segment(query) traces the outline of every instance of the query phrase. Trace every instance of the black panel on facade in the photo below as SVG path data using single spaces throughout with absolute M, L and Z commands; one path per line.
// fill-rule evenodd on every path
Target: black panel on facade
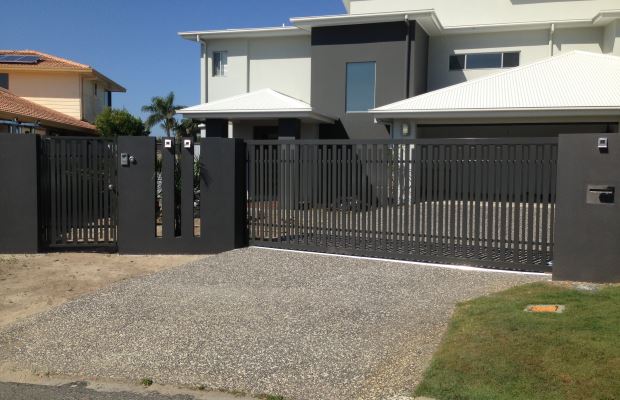
M 404 22 L 388 22 L 384 23 L 350 25 L 312 28 L 312 46 L 327 45 L 357 44 L 385 42 L 405 41 L 407 36 L 407 24 Z M 411 22 L 410 40 L 414 40 L 415 30 L 415 23 Z
M 516 67 L 520 65 L 520 53 L 518 52 L 507 52 L 503 54 L 503 67 L 506 68 L 512 67 Z
M 450 70 L 461 70 L 465 69 L 465 55 L 452 55 L 451 57 L 450 55 L 449 66 Z

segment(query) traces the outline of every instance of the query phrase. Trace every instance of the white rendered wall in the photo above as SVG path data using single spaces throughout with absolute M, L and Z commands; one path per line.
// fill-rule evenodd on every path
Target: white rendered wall
M 214 40 L 209 42 L 207 48 L 207 55 L 208 55 L 206 72 L 207 74 L 207 88 L 208 94 L 207 101 L 215 101 L 248 92 L 247 91 L 248 85 L 247 81 L 248 53 L 248 42 L 244 39 L 231 39 L 229 40 Z M 213 51 L 227 51 L 228 57 L 227 59 L 228 63 L 225 70 L 225 76 L 213 76 Z
M 250 92 L 266 88 L 270 88 L 306 102 L 310 104 L 311 90 L 311 54 L 310 37 L 302 36 L 284 38 L 264 38 L 254 39 L 249 42 L 250 56 Z
M 311 61 L 310 36 L 291 36 L 293 37 L 214 40 L 208 42 L 206 51 L 207 55 L 206 81 L 202 84 L 208 94 L 206 101 L 213 101 L 265 88 L 269 88 L 306 102 L 310 103 L 311 83 Z M 214 51 L 228 51 L 228 62 L 225 77 L 214 77 L 212 59 Z
M 538 30 L 536 31 L 524 31 L 489 33 L 436 36 L 430 38 L 428 80 L 428 87 L 430 91 L 489 75 L 501 71 L 501 69 L 477 69 L 458 71 L 449 71 L 449 56 L 455 54 L 515 51 L 520 52 L 520 65 L 525 65 L 548 58 L 551 54 L 549 43 L 550 32 L 546 30 Z M 554 36 L 553 54 L 556 55 L 575 50 L 581 50 L 602 54 L 605 28 L 586 28 L 556 29 Z
M 350 13 L 354 14 L 396 12 L 435 9 L 444 27 L 525 22 L 532 22 L 591 19 L 602 10 L 620 9 L 620 1 L 614 0 L 474 0 L 351 0 Z

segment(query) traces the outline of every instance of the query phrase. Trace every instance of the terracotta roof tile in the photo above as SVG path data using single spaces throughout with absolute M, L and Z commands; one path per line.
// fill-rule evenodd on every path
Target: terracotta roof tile
M 26 64 L 4 63 L 0 62 L 0 66 L 5 67 L 9 67 L 12 69 L 55 69 L 83 71 L 88 72 L 92 70 L 90 66 L 62 58 L 37 51 L 31 50 L 0 50 L 0 55 L 29 55 L 38 56 L 41 60 L 35 64 Z
M 107 82 L 110 86 L 110 90 L 114 92 L 126 92 L 125 88 L 99 72 L 90 66 L 66 59 L 34 50 L 4 50 L 0 49 L 0 55 L 11 55 L 38 56 L 41 60 L 34 64 L 4 63 L 0 62 L 0 70 L 51 71 L 59 71 L 83 73 L 95 76 Z
M 50 123 L 54 126 L 62 127 L 66 129 L 83 131 L 89 133 L 94 134 L 96 130 L 95 126 L 87 122 L 82 121 L 59 112 L 32 102 L 18 96 L 5 89 L 0 88 L 0 113 L 10 114 L 16 118 L 26 118 L 40 121 L 43 126 Z

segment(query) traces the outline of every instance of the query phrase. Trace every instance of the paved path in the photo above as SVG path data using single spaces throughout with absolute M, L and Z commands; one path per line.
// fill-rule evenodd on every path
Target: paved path
M 5 383 L 0 383 L 0 400 L 194 400 L 194 397 L 185 395 L 171 396 L 167 396 L 156 393 L 141 394 L 125 392 L 101 392 L 88 389 L 83 385 L 78 383 L 59 386 L 51 386 Z
M 0 332 L 0 360 L 35 372 L 104 379 L 137 381 L 147 377 L 161 384 L 197 386 L 202 385 L 210 389 L 238 390 L 249 393 L 281 395 L 291 399 L 381 399 L 408 392 L 417 384 L 439 342 L 456 303 L 516 285 L 543 279 L 524 275 L 455 270 L 408 264 L 256 249 L 245 249 L 219 255 L 185 266 L 146 277 L 124 282 L 59 307 Z

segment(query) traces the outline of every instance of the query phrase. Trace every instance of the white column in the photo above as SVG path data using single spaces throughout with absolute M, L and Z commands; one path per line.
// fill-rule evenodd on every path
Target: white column
M 200 100 L 202 104 L 209 102 L 208 101 L 208 50 L 205 42 L 200 41 L 200 46 L 201 50 L 200 67 L 200 83 L 201 81 L 200 92 L 201 95 Z
M 234 122 L 232 121 L 228 121 L 228 138 L 234 138 Z

